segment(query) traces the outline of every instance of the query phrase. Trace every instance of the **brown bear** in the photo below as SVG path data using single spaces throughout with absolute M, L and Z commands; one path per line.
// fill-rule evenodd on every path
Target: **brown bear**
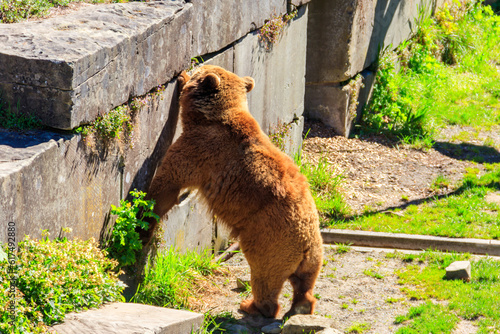
M 177 203 L 180 191 L 184 188 L 197 189 L 213 214 L 230 228 L 232 236 L 239 239 L 240 246 L 250 266 L 253 298 L 242 302 L 239 308 L 250 314 L 260 313 L 267 317 L 277 317 L 279 310 L 278 298 L 285 280 L 290 280 L 294 290 L 292 306 L 286 317 L 299 313 L 312 315 L 316 300 L 313 295 L 313 288 L 322 264 L 322 241 L 316 207 L 310 192 L 308 182 L 291 159 L 272 144 L 248 110 L 246 95 L 255 86 L 252 77 L 240 77 L 220 67 L 205 65 L 196 70 L 190 78 L 184 71 L 179 78 L 181 115 L 183 131 L 180 137 L 168 150 L 153 180 L 147 196 L 156 200 L 155 213 L 162 217 Z

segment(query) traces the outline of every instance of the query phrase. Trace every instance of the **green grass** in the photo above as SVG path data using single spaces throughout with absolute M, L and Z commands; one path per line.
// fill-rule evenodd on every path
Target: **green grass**
M 129 2 L 126 0 L 18 0 L 14 1 L 0 1 L 0 23 L 13 23 L 22 21 L 31 18 L 43 17 L 49 14 L 50 8 L 61 6 L 63 7 L 67 6 L 72 2 L 102 3 L 119 2 Z
M 353 323 L 347 330 L 346 328 L 346 333 L 359 334 L 361 334 L 367 332 L 369 329 L 370 331 L 371 326 L 369 323 L 363 322 L 365 323 Z
M 500 72 L 498 68 L 500 61 L 500 16 L 494 14 L 489 7 L 474 5 L 468 9 L 455 3 L 439 11 L 434 18 L 421 17 L 419 28 L 413 38 L 403 44 L 394 52 L 386 50 L 380 58 L 376 82 L 371 103 L 365 110 L 362 125 L 363 131 L 382 133 L 399 138 L 403 142 L 415 143 L 423 148 L 432 146 L 432 138 L 440 127 L 451 125 L 473 126 L 489 130 L 500 123 Z M 396 62 L 401 63 L 401 69 L 396 71 Z
M 445 280 L 445 268 L 454 261 L 463 260 L 470 260 L 470 255 L 466 254 L 446 253 L 426 251 L 417 257 L 425 264 L 409 265 L 397 272 L 400 279 L 399 283 L 404 285 L 403 291 L 412 299 L 423 300 L 427 303 L 411 309 L 407 315 L 398 317 L 395 323 L 404 323 L 407 327 L 399 329 L 397 333 L 451 333 L 460 316 L 460 318 L 477 322 L 479 329 L 479 333 L 492 333 L 500 331 L 500 273 L 500 262 L 492 259 L 484 258 L 476 260 L 471 260 L 472 276 L 470 283 L 459 280 Z M 447 302 L 435 304 L 434 300 Z
M 48 325 L 63 321 L 66 313 L 98 307 L 108 302 L 123 301 L 122 293 L 124 286 L 118 279 L 117 262 L 106 257 L 106 252 L 100 250 L 93 239 L 87 241 L 77 240 L 69 241 L 65 238 L 51 241 L 47 239 L 35 240 L 26 237 L 23 241 L 19 242 L 15 269 L 17 276 L 15 295 L 16 309 L 14 324 L 9 324 L 8 308 L 12 300 L 9 295 L 9 266 L 6 260 L 0 260 L 0 333 L 45 333 Z M 3 247 L 6 253 L 7 248 Z
M 314 164 L 307 162 L 302 162 L 300 158 L 296 159 L 296 163 L 300 166 L 301 172 L 303 174 L 307 177 L 313 197 L 314 197 L 317 208 L 320 214 L 320 221 L 324 223 L 332 219 L 342 219 L 350 214 L 350 208 L 345 202 L 339 190 L 339 188 L 344 178 L 342 174 L 336 174 L 330 169 L 330 165 L 324 157 L 319 160 L 318 164 Z
M 20 130 L 20 131 L 33 129 L 42 128 L 41 122 L 33 115 L 26 114 L 13 112 L 11 108 L 11 105 L 7 103 L 4 98 L 0 94 L 0 128 L 15 130 Z
M 153 261 L 149 261 L 145 269 L 144 279 L 132 300 L 134 302 L 164 307 L 179 308 L 189 308 L 189 298 L 196 296 L 194 292 L 199 284 L 205 280 L 204 276 L 211 274 L 219 265 L 216 263 L 212 262 L 212 255 L 207 251 L 201 254 L 195 251 L 188 251 L 182 254 L 172 248 L 170 248 L 159 252 Z
M 354 217 L 350 220 L 336 221 L 331 219 L 329 227 L 335 228 L 384 232 L 417 234 L 441 236 L 495 239 L 500 238 L 500 206 L 495 203 L 489 203 L 485 201 L 485 196 L 490 192 L 500 190 L 500 164 L 487 166 L 488 172 L 481 176 L 477 175 L 476 171 L 470 171 L 464 178 L 460 186 L 450 195 L 440 198 L 434 198 L 421 204 L 409 205 L 405 210 L 395 209 L 403 215 L 389 215 L 382 213 L 369 213 Z

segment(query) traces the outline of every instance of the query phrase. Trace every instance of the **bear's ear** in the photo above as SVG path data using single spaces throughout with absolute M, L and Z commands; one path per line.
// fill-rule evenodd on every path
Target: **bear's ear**
M 187 71 L 182 71 L 178 77 L 178 79 L 177 79 L 180 89 L 182 89 L 186 83 L 190 80 L 190 76 L 185 72 Z
M 243 81 L 244 81 L 246 86 L 247 92 L 249 92 L 254 88 L 255 82 L 253 78 L 248 76 L 244 77 L 243 76 Z
M 202 81 L 202 86 L 207 89 L 213 89 L 217 88 L 220 84 L 220 79 L 216 74 L 212 73 L 208 73 Z

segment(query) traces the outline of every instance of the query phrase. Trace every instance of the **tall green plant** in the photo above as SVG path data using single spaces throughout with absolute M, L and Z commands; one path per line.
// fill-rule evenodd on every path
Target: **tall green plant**
M 111 205 L 111 213 L 118 216 L 113 229 L 107 250 L 112 257 L 118 260 L 122 267 L 134 264 L 136 260 L 137 253 L 142 249 L 142 244 L 137 228 L 139 227 L 144 230 L 149 229 L 149 223 L 144 219 L 149 217 L 159 221 L 159 216 L 154 213 L 153 210 L 155 204 L 155 200 L 145 200 L 145 192 L 135 190 L 130 192 L 133 198 L 131 202 L 122 199 L 118 207 Z

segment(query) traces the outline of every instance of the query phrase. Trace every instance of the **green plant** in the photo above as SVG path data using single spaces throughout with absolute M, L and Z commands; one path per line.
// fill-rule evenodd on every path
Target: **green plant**
M 272 143 L 277 147 L 283 152 L 285 152 L 286 146 L 286 139 L 289 134 L 292 127 L 292 124 L 281 123 L 281 124 L 274 126 L 269 129 L 269 137 Z
M 446 311 L 444 306 L 435 304 L 428 302 L 427 303 L 411 308 L 405 316 L 400 316 L 396 318 L 395 323 L 398 324 L 406 322 L 410 322 L 404 327 L 398 329 L 396 333 L 400 334 L 415 333 L 451 333 L 459 319 L 453 314 Z
M 264 44 L 266 49 L 269 50 L 273 44 L 277 43 L 287 23 L 294 18 L 298 14 L 296 9 L 291 12 L 284 15 L 274 15 L 271 19 L 267 20 L 260 30 L 259 33 L 259 38 Z
M 50 325 L 63 320 L 66 313 L 97 307 L 108 302 L 124 300 L 121 294 L 124 286 L 118 279 L 117 262 L 106 257 L 107 253 L 99 249 L 94 239 L 84 241 L 77 239 L 70 241 L 65 238 L 52 241 L 47 238 L 40 240 L 34 240 L 27 236 L 19 243 L 16 253 L 16 268 L 17 272 L 16 291 L 16 315 L 14 327 L 9 325 L 7 316 L 8 296 L 9 282 L 3 278 L 8 269 L 7 261 L 0 261 L 0 270 L 2 274 L 0 280 L 0 332 L 5 333 L 23 333 L 30 332 L 37 333 L 46 332 L 46 325 Z
M 128 105 L 122 105 L 97 118 L 95 121 L 88 125 L 75 129 L 75 132 L 80 133 L 85 139 L 91 136 L 96 136 L 107 142 L 113 139 L 120 139 L 120 135 L 123 134 L 128 137 L 132 133 L 133 127 L 130 111 L 131 111 Z M 137 109 L 140 102 L 135 101 L 133 105 Z
M 142 249 L 142 244 L 137 228 L 148 230 L 149 224 L 144 218 L 152 218 L 158 221 L 159 217 L 153 211 L 155 200 L 144 200 L 146 193 L 135 190 L 129 193 L 133 197 L 132 202 L 125 200 L 121 200 L 118 207 L 111 205 L 111 214 L 118 215 L 109 240 L 107 250 L 112 258 L 117 259 L 122 267 L 134 264 L 136 260 L 137 253 Z
M 307 177 L 317 208 L 321 215 L 323 220 L 333 220 L 342 219 L 350 213 L 350 208 L 345 202 L 338 188 L 339 188 L 344 178 L 342 174 L 336 174 L 330 170 L 330 166 L 326 158 L 323 157 L 315 164 L 303 162 L 299 159 L 301 173 Z
M 450 187 L 451 186 L 451 182 L 444 176 L 442 175 L 438 175 L 431 185 L 430 188 L 432 191 L 437 191 L 441 189 Z
M 353 333 L 360 334 L 364 333 L 369 330 L 370 330 L 371 326 L 369 323 L 363 322 L 365 323 L 353 323 L 346 331 L 346 333 Z
M 351 249 L 351 243 L 346 244 L 340 243 L 335 243 L 336 247 L 336 253 L 339 254 L 344 254 L 350 251 Z
M 362 272 L 366 275 L 378 279 L 383 279 L 384 277 L 384 276 L 377 272 L 371 269 L 367 269 Z
M 9 103 L 0 95 L 0 126 L 1 128 L 17 130 L 27 130 L 41 128 L 42 126 L 40 121 L 36 116 L 28 114 L 16 112 L 13 112 Z M 19 111 L 19 103 L 17 108 Z
M 219 265 L 212 261 L 212 256 L 210 252 L 206 251 L 200 254 L 195 251 L 189 251 L 183 254 L 177 251 L 173 247 L 159 251 L 154 260 L 150 259 L 145 269 L 143 282 L 140 285 L 136 294 L 131 300 L 135 302 L 164 307 L 183 308 L 189 307 L 189 300 L 193 297 L 200 286 L 202 287 L 205 281 L 204 276 L 209 275 L 217 269 Z

